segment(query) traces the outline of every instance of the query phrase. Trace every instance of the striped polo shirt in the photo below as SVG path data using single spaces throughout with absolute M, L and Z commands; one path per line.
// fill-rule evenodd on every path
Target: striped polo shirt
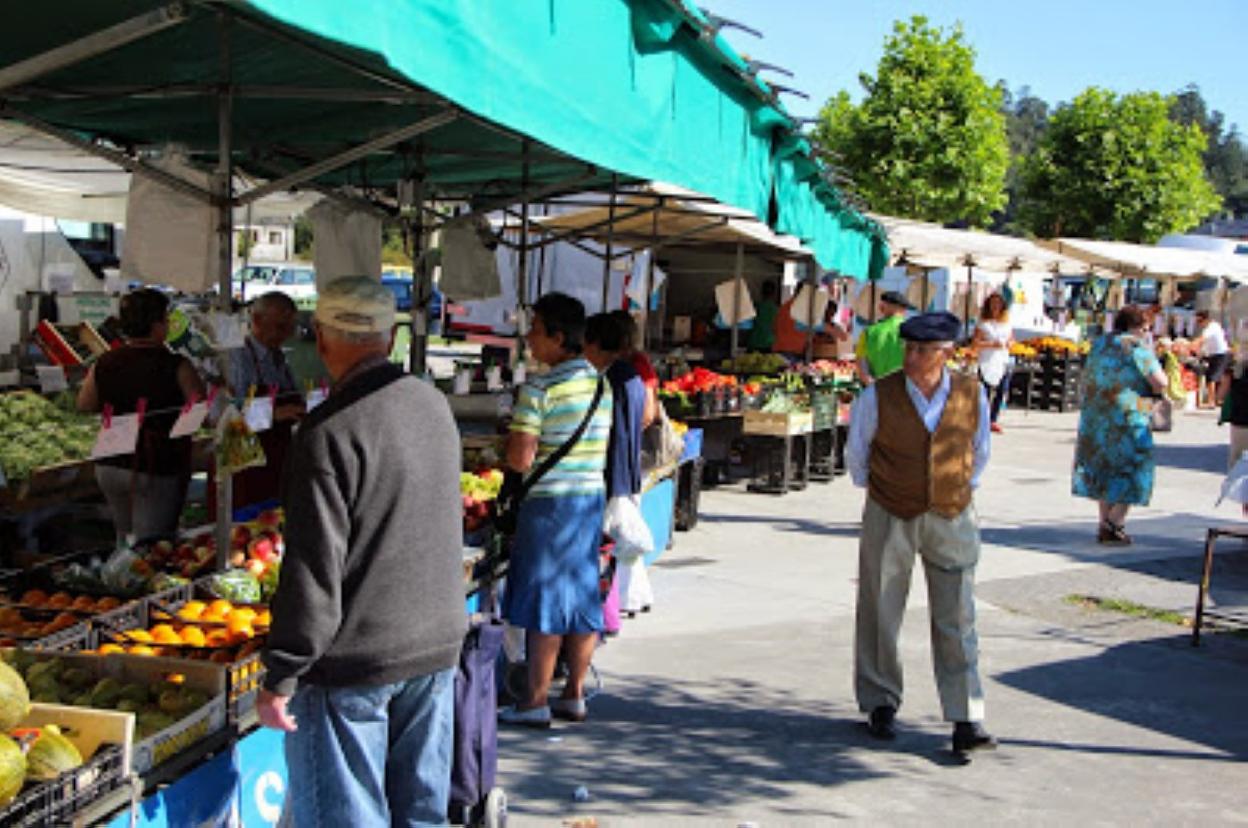
M 555 366 L 546 374 L 533 378 L 521 387 L 512 416 L 511 431 L 537 436 L 539 441 L 534 468 L 558 449 L 575 431 L 587 413 L 600 377 L 592 364 L 582 358 L 573 358 Z M 578 443 L 529 491 L 531 497 L 592 495 L 605 492 L 604 473 L 608 443 L 612 422 L 612 396 L 609 384 L 604 384 L 603 393 L 597 409 Z

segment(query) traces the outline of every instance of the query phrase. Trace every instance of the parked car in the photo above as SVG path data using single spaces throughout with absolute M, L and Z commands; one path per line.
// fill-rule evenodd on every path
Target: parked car
M 317 293 L 315 271 L 310 265 L 283 263 L 279 264 L 254 264 L 241 269 L 235 274 L 234 287 L 235 298 L 241 301 L 249 301 L 267 292 L 280 292 L 290 296 L 300 310 L 314 310 Z
M 388 267 L 382 270 L 382 284 L 393 292 L 396 302 L 396 310 L 407 314 L 412 309 L 414 294 L 414 281 L 409 268 Z M 441 327 L 444 298 L 441 292 L 434 285 L 428 308 L 431 332 L 438 333 Z

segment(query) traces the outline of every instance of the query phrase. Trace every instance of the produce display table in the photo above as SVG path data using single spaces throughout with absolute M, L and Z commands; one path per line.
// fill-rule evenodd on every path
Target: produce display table
M 655 544 L 654 550 L 645 557 L 645 565 L 651 565 L 671 546 L 674 526 L 676 488 L 676 467 L 672 466 L 651 473 L 644 484 L 641 499 L 641 510 L 642 516 L 651 532 Z

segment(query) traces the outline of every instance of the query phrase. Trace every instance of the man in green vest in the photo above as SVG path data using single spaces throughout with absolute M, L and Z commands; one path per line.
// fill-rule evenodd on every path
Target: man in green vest
M 903 295 L 895 291 L 887 291 L 880 297 L 879 304 L 881 319 L 871 326 L 860 336 L 856 349 L 860 377 L 864 385 L 868 385 L 902 368 L 904 348 L 899 332 L 907 311 L 914 308 Z
M 898 641 L 916 555 L 922 558 L 928 588 L 935 673 L 944 718 L 954 724 L 952 743 L 956 754 L 994 747 L 996 741 L 983 729 L 984 701 L 978 670 L 978 648 L 975 628 L 974 577 L 980 546 L 978 523 L 971 497 L 989 457 L 990 417 L 985 393 L 974 377 L 952 373 L 945 367 L 961 328 L 960 320 L 945 311 L 914 316 L 899 327 L 904 346 L 903 367 L 866 388 L 854 405 L 846 454 L 847 464 L 854 484 L 867 489 L 860 539 L 855 651 L 855 690 L 860 709 L 869 715 L 868 731 L 878 739 L 896 738 L 894 718 L 901 704 L 903 687 Z

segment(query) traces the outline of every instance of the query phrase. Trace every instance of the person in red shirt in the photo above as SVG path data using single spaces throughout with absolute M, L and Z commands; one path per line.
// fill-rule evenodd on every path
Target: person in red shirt
M 644 351 L 639 350 L 639 330 L 636 320 L 628 311 L 618 310 L 611 313 L 628 331 L 627 340 L 629 344 L 626 352 L 619 357 L 628 360 L 646 387 L 646 401 L 643 409 L 642 424 L 643 431 L 657 418 L 659 379 L 651 361 Z

